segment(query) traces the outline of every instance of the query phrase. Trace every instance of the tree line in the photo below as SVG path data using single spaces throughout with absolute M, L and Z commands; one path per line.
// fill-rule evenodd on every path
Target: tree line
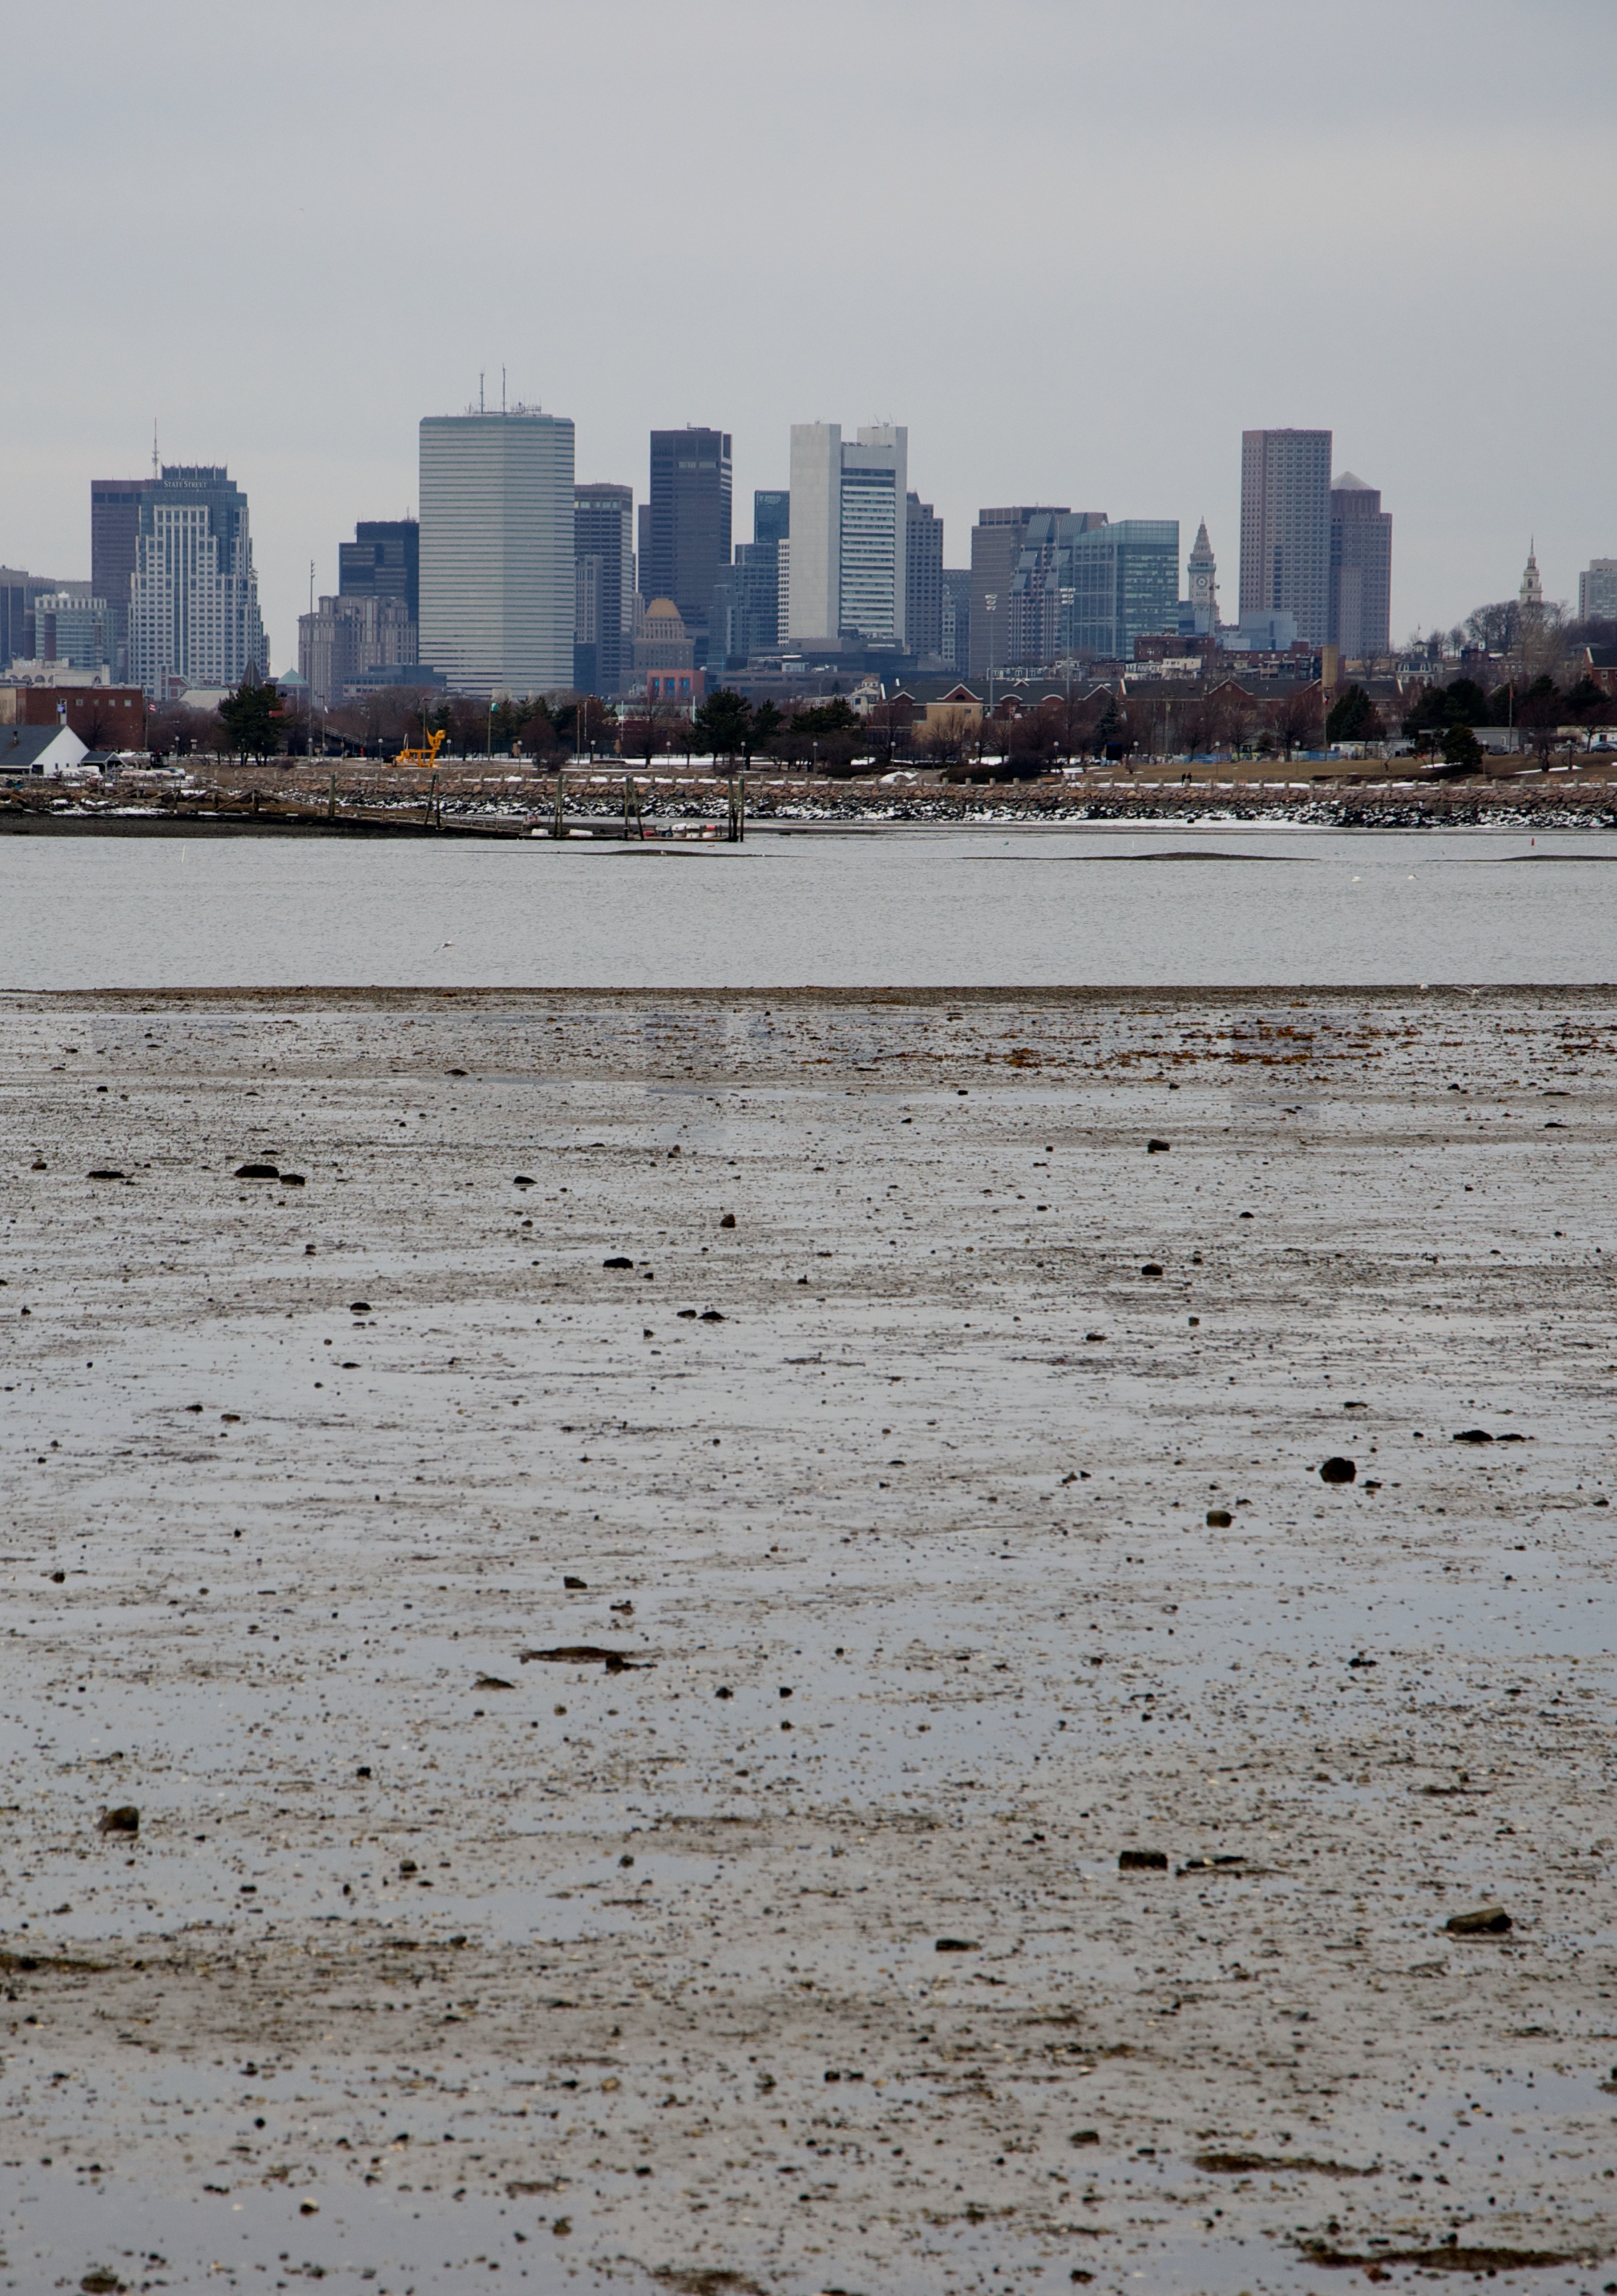
M 1391 729 L 1365 687 L 1350 684 L 1328 706 L 1317 683 L 1262 699 L 1231 683 L 1188 696 L 1151 686 L 1005 700 L 990 718 L 972 705 L 917 715 L 907 701 L 881 701 L 861 716 L 844 696 L 782 707 L 721 687 L 691 713 L 671 705 L 641 704 L 620 718 L 595 696 L 526 697 L 486 703 L 471 697 L 389 689 L 315 719 L 262 682 L 248 680 L 210 716 L 166 706 L 149 712 L 148 743 L 157 754 L 184 757 L 204 750 L 262 759 L 333 753 L 390 758 L 441 732 L 446 758 L 509 758 L 551 770 L 575 756 L 620 756 L 651 770 L 661 758 L 746 769 L 755 758 L 834 777 L 885 771 L 905 763 L 942 767 L 952 779 L 1029 778 L 1083 759 L 1122 761 L 1135 754 L 1196 756 L 1228 753 L 1286 758 L 1325 742 L 1380 741 Z M 1515 726 L 1528 746 L 1547 750 L 1563 726 L 1592 730 L 1613 723 L 1617 709 L 1586 667 L 1562 686 L 1547 672 L 1506 681 L 1490 692 L 1469 674 L 1416 687 L 1397 726 L 1417 748 L 1461 764 L 1481 754 L 1476 727 Z

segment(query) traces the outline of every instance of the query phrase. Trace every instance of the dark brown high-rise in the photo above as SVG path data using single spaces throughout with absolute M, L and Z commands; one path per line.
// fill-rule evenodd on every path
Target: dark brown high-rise
M 698 663 L 705 660 L 705 643 L 715 584 L 732 562 L 732 466 L 730 435 L 695 425 L 680 430 L 652 431 L 650 440 L 650 490 L 643 531 L 640 589 L 648 604 L 660 596 L 672 599 L 696 641 Z

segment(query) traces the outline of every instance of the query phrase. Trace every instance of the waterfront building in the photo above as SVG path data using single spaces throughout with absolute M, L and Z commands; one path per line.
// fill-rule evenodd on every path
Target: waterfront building
M 730 563 L 732 545 L 732 436 L 710 428 L 691 425 L 680 430 L 653 430 L 650 437 L 650 489 L 641 524 L 640 588 L 644 598 L 673 600 L 693 639 L 698 660 L 704 660 L 714 586 Z
M 267 676 L 270 647 L 260 618 L 246 496 L 223 466 L 163 465 L 156 480 L 140 482 L 135 564 L 131 581 L 127 639 L 129 678 L 152 697 L 163 698 L 185 688 L 234 689 L 250 671 Z
M 1243 432 L 1239 614 L 1285 612 L 1295 616 L 1301 638 L 1312 645 L 1326 643 L 1330 636 L 1331 479 L 1332 434 L 1328 430 L 1248 430 Z
M 423 418 L 420 427 L 420 654 L 456 692 L 519 697 L 571 688 L 576 595 L 574 564 L 574 427 L 571 420 L 520 406 L 507 410 Z
M 1391 577 L 1392 538 L 1392 516 L 1381 509 L 1381 493 L 1348 472 L 1334 480 L 1331 493 L 1330 585 L 1328 642 L 1338 647 L 1342 659 L 1353 660 L 1385 657 L 1391 651 Z

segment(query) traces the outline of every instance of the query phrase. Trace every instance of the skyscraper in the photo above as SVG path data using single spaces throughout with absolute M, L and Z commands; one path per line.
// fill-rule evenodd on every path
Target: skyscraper
M 1579 620 L 1617 619 L 1617 558 L 1595 558 L 1579 578 L 1579 596 L 1578 617 Z
M 792 644 L 835 642 L 840 627 L 841 514 L 841 440 L 840 424 L 810 423 L 792 425 L 790 457 L 791 547 L 789 557 L 789 639 Z
M 1329 430 L 1251 430 L 1243 432 L 1241 543 L 1239 602 L 1242 620 L 1283 612 L 1294 616 L 1300 639 L 1314 646 L 1330 638 L 1331 474 L 1332 434 Z
M 339 545 L 339 595 L 343 598 L 395 599 L 404 603 L 411 624 L 419 623 L 420 526 L 415 519 L 392 521 L 367 521 L 356 523 L 355 540 Z
M 789 635 L 792 644 L 826 644 L 845 638 L 905 648 L 907 603 L 907 430 L 903 426 L 863 426 L 852 443 L 843 441 L 840 424 L 811 423 L 791 426 Z
M 1059 655 L 1132 661 L 1136 638 L 1177 628 L 1180 533 L 1177 521 L 1124 520 L 1093 523 L 1065 537 L 1057 565 L 1061 612 L 1058 633 Z
M 774 651 L 782 642 L 783 627 L 779 609 L 783 575 L 789 548 L 790 495 L 786 489 L 755 489 L 752 541 L 735 545 L 733 565 L 720 575 L 715 586 L 708 657 L 710 670 L 743 663 L 753 654 Z
M 574 683 L 579 689 L 608 698 L 624 691 L 630 675 L 634 629 L 635 568 L 633 488 L 628 485 L 589 481 L 574 487 L 574 549 L 578 579 Z
M 942 591 L 940 653 L 947 665 L 963 676 L 969 675 L 972 576 L 970 568 L 944 568 L 941 578 Z
M 574 564 L 574 427 L 571 420 L 521 407 L 423 419 L 420 428 L 420 648 L 422 659 L 444 675 L 453 690 L 521 697 L 571 686 L 576 602 Z
M 77 585 L 41 594 L 34 600 L 36 658 L 82 671 L 109 670 L 116 674 L 121 620 L 101 597 L 90 594 L 88 586 Z
M 156 699 L 180 686 L 234 687 L 251 668 L 261 676 L 269 674 L 269 648 L 260 619 L 246 496 L 223 466 L 163 466 L 158 480 L 140 482 L 135 565 L 131 582 L 127 641 L 129 677 Z
M 732 478 L 730 434 L 696 425 L 650 433 L 650 498 L 642 529 L 641 594 L 647 601 L 664 596 L 673 601 L 694 640 L 698 664 L 703 661 L 714 585 L 732 560 Z
M 784 642 L 787 629 L 778 609 L 783 588 L 782 569 L 788 551 L 790 529 L 790 491 L 784 489 L 755 489 L 753 500 L 753 533 L 751 544 L 736 545 L 735 562 L 742 574 L 740 591 L 745 601 L 751 651 L 770 651 Z
M 1106 513 L 1038 511 L 1027 517 L 1022 529 L 1022 546 L 1010 579 L 1008 597 L 1002 597 L 997 609 L 995 666 L 1044 667 L 1068 657 L 1072 652 L 1073 545 L 1079 536 L 1107 526 Z M 1109 652 L 1089 638 L 1082 648 L 1087 652 Z
M 299 669 L 316 706 L 324 709 L 344 700 L 344 688 L 363 680 L 373 685 L 382 672 L 390 684 L 406 684 L 418 673 L 417 627 L 402 596 L 351 592 L 346 595 L 320 597 L 317 611 L 299 616 Z
M 922 659 L 937 660 L 942 653 L 942 619 L 944 529 L 930 504 L 923 504 L 913 490 L 907 496 L 906 586 L 906 644 L 908 652 Z
M 1381 509 L 1381 494 L 1348 472 L 1334 480 L 1330 497 L 1331 524 L 1329 638 L 1347 660 L 1373 659 L 1391 651 L 1391 515 Z
M 143 492 L 153 483 L 151 480 L 92 480 L 91 496 L 91 586 L 94 595 L 104 600 L 116 618 L 117 655 L 114 667 L 122 674 L 127 668 L 127 626 L 133 578 L 135 571 Z
M 753 545 L 761 548 L 776 547 L 790 533 L 790 489 L 755 489 L 753 499 Z
M 1012 505 L 981 508 L 972 533 L 969 632 L 969 675 L 976 677 L 1004 670 L 1009 659 L 1010 594 L 1030 520 L 1044 513 L 1056 518 L 1071 515 L 1068 506 Z

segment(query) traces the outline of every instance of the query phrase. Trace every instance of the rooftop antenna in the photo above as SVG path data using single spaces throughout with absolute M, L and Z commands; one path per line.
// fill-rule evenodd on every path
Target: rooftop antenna
M 480 414 L 484 412 L 484 372 L 480 370 Z
M 506 412 L 506 369 L 503 363 L 502 367 L 502 414 Z
M 154 414 L 153 424 L 152 472 L 154 481 L 160 481 L 160 470 L 158 440 L 158 422 Z

